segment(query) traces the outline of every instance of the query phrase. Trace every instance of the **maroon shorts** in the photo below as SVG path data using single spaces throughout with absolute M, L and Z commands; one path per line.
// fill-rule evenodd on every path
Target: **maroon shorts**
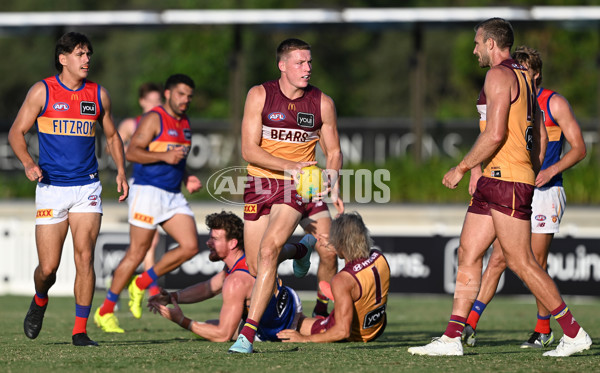
M 312 201 L 306 204 L 305 207 L 305 211 L 302 218 L 307 218 L 316 214 L 320 212 L 326 211 L 329 212 L 328 204 L 321 200 L 317 201 Z
M 334 310 L 332 310 L 332 311 L 329 315 L 329 316 L 323 319 L 319 319 L 314 322 L 311 328 L 311 335 L 323 333 L 335 325 Z
M 486 177 L 480 177 L 478 181 L 476 190 L 472 197 L 471 202 L 467 211 L 472 213 L 486 215 L 491 215 L 491 209 L 493 209 L 507 215 L 523 220 L 530 220 L 532 212 L 531 206 L 534 190 L 534 186 L 529 184 L 523 183 L 505 181 Z
M 245 186 L 244 193 L 244 220 L 254 221 L 264 215 L 269 215 L 272 206 L 276 204 L 285 204 L 293 208 L 302 214 L 302 218 L 308 217 L 322 211 L 328 210 L 327 204 L 322 201 L 305 201 L 296 191 L 295 186 L 292 180 L 286 180 L 248 176 L 248 180 Z

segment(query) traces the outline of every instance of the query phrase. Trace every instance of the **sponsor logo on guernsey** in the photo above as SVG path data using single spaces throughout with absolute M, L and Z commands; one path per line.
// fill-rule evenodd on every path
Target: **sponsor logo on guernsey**
M 544 221 L 546 220 L 546 216 L 544 215 L 536 215 L 535 218 L 537 221 Z
M 363 329 L 367 329 L 376 326 L 378 323 L 382 321 L 385 316 L 386 305 L 384 304 L 376 309 L 371 311 L 368 313 L 366 315 L 363 322 Z
M 153 224 L 153 218 L 154 217 L 139 213 L 135 212 L 137 213 L 134 213 L 133 219 L 136 220 L 146 223 L 151 224 Z
M 361 262 L 354 265 L 352 269 L 353 269 L 354 272 L 357 272 L 370 265 L 371 265 L 376 258 L 377 257 L 377 253 L 374 253 L 371 257 Z
M 245 204 L 244 207 L 244 213 L 247 214 L 253 214 L 257 212 L 257 204 Z
M 533 149 L 533 128 L 532 126 L 528 126 L 525 133 L 526 147 L 527 150 L 530 151 Z
M 96 121 L 90 120 L 81 120 L 59 119 L 52 119 L 52 122 L 44 126 L 47 127 L 47 130 L 42 132 L 64 135 L 86 136 L 90 137 L 95 135 L 95 127 Z
M 296 111 L 296 105 L 293 103 L 288 103 L 288 107 L 287 107 L 289 111 Z
M 36 218 L 49 218 L 53 217 L 53 209 L 39 209 L 36 214 Z
M 187 140 L 191 140 L 192 136 L 192 133 L 190 129 L 184 128 L 183 130 L 184 138 Z
M 314 114 L 308 113 L 299 112 L 298 114 L 297 112 L 297 122 L 298 126 L 306 128 L 314 128 L 315 123 L 314 122 Z
M 177 137 L 178 135 L 178 134 L 177 130 L 173 129 L 169 129 L 167 132 L 169 136 Z
M 56 111 L 65 111 L 69 109 L 69 105 L 66 103 L 60 102 L 58 102 L 53 105 L 53 109 Z
M 302 142 L 300 143 L 306 142 L 309 135 L 307 132 L 300 130 L 278 129 L 270 129 L 270 139 L 274 140 L 296 142 Z
M 492 170 L 491 173 L 491 177 L 501 177 L 501 171 L 499 170 Z
M 72 93 L 71 96 L 71 100 L 74 101 L 78 101 L 79 99 L 78 94 L 74 93 Z
M 80 104 L 80 114 L 83 115 L 96 115 L 97 112 L 96 107 L 96 102 L 82 101 Z
M 284 120 L 286 117 L 284 113 L 278 112 L 273 112 L 268 115 L 268 119 L 271 121 L 278 122 Z
M 276 306 L 278 317 L 282 317 L 287 307 L 289 296 L 288 290 L 284 287 L 282 287 L 277 297 L 277 301 Z

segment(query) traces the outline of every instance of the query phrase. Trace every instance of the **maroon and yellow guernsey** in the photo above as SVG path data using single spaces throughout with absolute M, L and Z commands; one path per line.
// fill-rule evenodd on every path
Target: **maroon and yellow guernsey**
M 523 183 L 535 185 L 535 177 L 530 156 L 532 145 L 533 117 L 536 101 L 534 89 L 526 68 L 513 59 L 507 59 L 500 64 L 512 70 L 518 84 L 518 92 L 516 98 L 511 102 L 508 119 L 507 133 L 504 142 L 495 154 L 483 162 L 483 176 L 506 181 Z M 480 131 L 484 131 L 486 127 L 486 98 L 483 88 L 476 103 L 480 116 Z
M 317 88 L 311 85 L 307 86 L 302 97 L 292 100 L 288 98 L 281 92 L 278 80 L 274 80 L 262 84 L 266 92 L 266 96 L 262 114 L 262 137 L 260 145 L 264 150 L 276 157 L 299 162 L 315 161 L 315 147 L 319 137 L 319 131 L 322 125 L 321 110 L 321 98 L 322 92 Z M 253 164 L 248 164 L 248 175 L 256 177 L 266 177 L 280 179 L 286 179 L 283 171 L 270 170 Z
M 360 341 L 367 342 L 374 339 L 383 333 L 386 325 L 386 310 L 389 287 L 390 273 L 390 269 L 386 259 L 380 251 L 372 250 L 368 258 L 357 259 L 347 263 L 342 270 L 352 275 L 359 285 L 360 291 L 360 297 L 353 303 L 354 310 L 350 336 L 347 341 Z

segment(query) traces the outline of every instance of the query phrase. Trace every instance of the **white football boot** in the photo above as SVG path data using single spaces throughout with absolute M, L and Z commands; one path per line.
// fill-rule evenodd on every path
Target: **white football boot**
M 424 346 L 412 347 L 408 348 L 408 352 L 414 355 L 445 356 L 463 356 L 463 348 L 460 335 L 459 337 L 451 338 L 445 335 L 440 336 L 432 339 L 432 342 Z
M 548 351 L 543 354 L 543 356 L 561 357 L 571 356 L 570 355 L 584 351 L 589 349 L 592 344 L 592 341 L 589 335 L 581 327 L 577 334 L 573 339 L 565 335 L 562 336 L 558 345 L 555 350 Z

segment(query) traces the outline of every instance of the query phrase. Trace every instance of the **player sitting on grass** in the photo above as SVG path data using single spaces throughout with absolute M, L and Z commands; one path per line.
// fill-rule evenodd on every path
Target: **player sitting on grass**
M 162 290 L 160 294 L 150 298 L 148 304 L 149 309 L 191 331 L 199 336 L 211 341 L 218 342 L 228 341 L 236 338 L 239 325 L 245 315 L 246 308 L 249 303 L 255 279 L 249 274 L 243 247 L 243 221 L 233 213 L 221 212 L 206 216 L 206 224 L 211 231 L 207 245 L 210 250 L 209 259 L 214 262 L 221 261 L 225 263 L 224 269 L 207 280 L 179 291 L 170 293 Z M 282 285 L 279 279 L 274 294 L 258 327 L 257 335 L 260 340 L 277 340 L 277 332 L 287 328 L 295 329 L 302 314 L 301 302 L 293 289 Z M 223 300 L 219 319 L 200 322 L 186 318 L 177 303 L 197 303 L 213 297 L 221 292 Z M 305 275 L 310 266 L 309 257 L 317 240 L 311 235 L 307 235 L 297 244 L 288 243 L 284 246 L 280 259 L 292 258 L 299 248 L 305 259 Z M 172 308 L 165 306 L 170 303 L 174 304 Z M 304 255 L 307 250 L 309 255 Z
M 386 309 L 389 286 L 390 272 L 389 266 L 383 254 L 377 250 L 371 250 L 372 242 L 368 231 L 359 213 L 344 213 L 332 221 L 329 237 L 325 235 L 319 236 L 319 240 L 323 240 L 322 244 L 337 253 L 338 257 L 345 260 L 345 267 L 332 278 L 330 290 L 322 281 L 321 289 L 329 299 L 334 300 L 334 309 L 327 318 L 302 318 L 298 330 L 288 329 L 280 332 L 276 335 L 285 342 L 303 342 L 372 341 L 382 334 L 386 325 Z

